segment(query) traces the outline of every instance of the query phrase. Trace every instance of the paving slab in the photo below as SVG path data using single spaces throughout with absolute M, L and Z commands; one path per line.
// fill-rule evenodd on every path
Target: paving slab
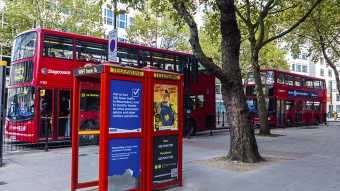
M 303 127 L 271 130 L 275 134 L 283 135 L 276 137 L 268 137 L 256 136 L 260 152 L 263 156 L 283 159 L 249 171 L 233 171 L 214 167 L 197 162 L 198 161 L 226 155 L 229 144 L 229 133 L 225 131 L 216 133 L 212 136 L 205 134 L 184 140 L 184 187 L 169 189 L 174 191 L 242 191 L 340 191 L 340 126 L 336 123 L 332 123 L 327 126 L 315 126 L 308 128 Z M 6 166 L 0 169 L 0 191 L 69 191 L 70 184 L 71 148 L 62 148 L 60 149 L 52 149 L 48 152 L 38 151 L 32 151 L 32 153 L 5 155 Z M 94 146 L 81 147 L 80 154 L 80 180 L 92 180 L 98 177 L 98 147 Z

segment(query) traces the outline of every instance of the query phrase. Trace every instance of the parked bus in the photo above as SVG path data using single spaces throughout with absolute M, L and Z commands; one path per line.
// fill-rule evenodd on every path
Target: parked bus
M 261 76 L 263 84 L 265 85 L 264 90 L 266 97 L 266 104 L 268 111 L 268 124 L 272 127 L 286 127 L 304 125 L 309 125 L 318 124 L 326 122 L 326 101 L 327 97 L 325 84 L 325 80 L 308 76 L 300 75 L 288 72 L 277 70 L 268 69 L 268 70 L 261 70 Z M 253 125 L 258 127 L 260 125 L 260 121 L 258 115 L 256 95 L 254 78 L 252 73 L 250 73 L 246 82 L 245 88 L 246 88 L 247 103 Z
M 72 89 L 72 73 L 74 69 L 90 64 L 99 64 L 107 59 L 107 40 L 98 38 L 46 29 L 35 29 L 23 33 L 17 36 L 13 44 L 7 105 L 6 128 L 5 136 L 13 140 L 34 143 L 45 140 L 47 135 L 50 141 L 66 140 L 70 138 L 70 125 L 71 121 L 70 114 Z M 119 42 L 118 47 L 118 55 L 120 64 L 136 67 L 154 67 L 184 74 L 185 100 L 186 125 L 191 133 L 216 128 L 214 123 L 215 113 L 215 77 L 203 68 L 191 54 L 166 50 Z M 81 96 L 81 129 L 89 129 L 98 127 L 99 87 L 93 84 L 81 84 L 82 91 Z

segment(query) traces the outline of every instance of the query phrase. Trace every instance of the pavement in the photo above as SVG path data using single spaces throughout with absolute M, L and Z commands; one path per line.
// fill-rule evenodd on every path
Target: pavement
M 261 156 L 283 159 L 248 171 L 237 171 L 214 167 L 196 162 L 226 155 L 229 143 L 229 133 L 226 131 L 215 133 L 212 137 L 207 134 L 200 135 L 184 140 L 184 187 L 169 189 L 173 191 L 293 191 L 340 191 L 340 125 L 331 122 L 328 126 L 319 126 L 279 129 L 275 129 L 271 132 L 280 136 L 274 137 L 268 137 L 256 136 Z M 35 151 L 30 153 L 5 155 L 6 166 L 0 169 L 0 191 L 67 191 L 70 187 L 71 148 L 66 148 L 49 150 L 49 152 Z M 86 180 L 96 179 L 97 173 L 98 148 L 94 146 L 80 148 L 80 180 Z

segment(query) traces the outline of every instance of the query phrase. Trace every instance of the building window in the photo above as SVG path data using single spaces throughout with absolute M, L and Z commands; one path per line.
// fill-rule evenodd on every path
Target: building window
M 336 105 L 336 112 L 339 113 L 340 111 L 340 105 Z
M 324 76 L 324 69 L 320 69 L 320 76 Z
M 125 13 L 121 13 L 119 16 L 119 27 L 122 28 L 127 28 L 127 15 Z
M 301 58 L 301 59 L 306 60 L 307 60 L 308 56 L 308 54 L 306 53 L 302 53 Z
M 331 90 L 332 90 L 332 81 L 328 81 L 328 89 Z
M 216 84 L 215 88 L 216 90 L 215 89 L 216 93 L 217 94 L 221 94 L 221 84 Z
M 129 25 L 132 25 L 134 23 L 134 19 L 135 18 L 131 17 L 129 19 Z
M 332 114 L 333 110 L 333 105 L 329 105 L 329 112 L 331 112 Z
M 321 56 L 320 58 L 320 64 L 323 65 L 324 64 L 324 60 Z
M 113 25 L 113 11 L 109 9 L 104 9 L 104 16 L 103 21 L 104 19 L 104 24 L 111 25 Z
M 330 70 L 328 70 L 328 76 L 331 77 L 332 77 L 332 71 Z
M 340 101 L 340 95 L 338 94 L 336 94 L 336 101 Z
M 301 70 L 301 66 L 302 65 L 298 64 L 297 65 L 296 71 L 299 72 L 303 71 Z
M 295 64 L 292 64 L 292 71 L 295 71 Z
M 118 41 L 121 42 L 127 42 L 129 41 L 125 38 L 120 38 L 119 36 Z
M 302 72 L 307 73 L 307 66 L 302 66 Z

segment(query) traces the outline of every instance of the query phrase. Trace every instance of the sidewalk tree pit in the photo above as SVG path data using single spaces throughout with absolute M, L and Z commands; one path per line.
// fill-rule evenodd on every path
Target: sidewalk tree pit
M 72 113 L 73 117 L 72 126 L 72 166 L 71 191 L 84 188 L 98 187 L 100 191 L 123 190 L 158 190 L 182 185 L 182 159 L 183 97 L 183 79 L 180 74 L 148 68 L 140 69 L 120 66 L 114 63 L 107 63 L 102 65 L 80 68 L 74 72 L 74 77 Z M 79 182 L 79 138 L 84 135 L 91 135 L 99 137 L 99 179 L 86 182 Z M 100 92 L 99 129 L 95 130 L 79 129 L 80 117 L 81 92 L 85 84 L 95 84 L 90 87 L 96 87 Z

